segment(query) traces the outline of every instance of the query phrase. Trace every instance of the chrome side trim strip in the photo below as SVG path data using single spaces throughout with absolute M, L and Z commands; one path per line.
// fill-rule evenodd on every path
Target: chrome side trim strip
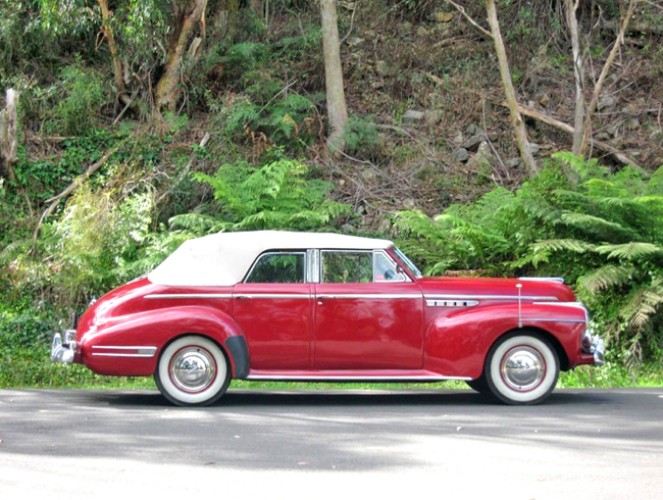
M 564 278 L 562 277 L 518 277 L 518 280 L 526 281 L 545 282 L 554 282 L 563 284 L 564 282 Z
M 590 318 L 588 309 L 584 305 L 582 302 L 534 302 L 534 305 L 557 306 L 567 306 L 574 307 L 580 309 L 584 312 L 586 322 L 589 323 Z
M 157 347 L 151 346 L 92 346 L 92 356 L 113 357 L 144 358 L 150 358 L 154 356 L 157 350 Z M 104 351 L 120 351 L 118 352 L 103 352 Z M 94 352 L 98 350 L 103 351 L 101 352 Z
M 359 293 L 355 294 L 350 293 L 348 294 L 334 294 L 322 293 L 316 296 L 317 299 L 388 299 L 421 299 L 423 295 L 414 293 L 392 294 L 363 294 Z
M 249 374 L 246 380 L 295 381 L 393 381 L 421 381 L 419 382 L 431 381 L 429 382 L 454 380 L 465 381 L 472 380 L 472 377 L 448 376 L 436 376 L 420 375 L 414 376 L 400 375 L 383 375 L 367 376 L 333 375 L 330 376 L 320 375 L 253 375 Z
M 570 323 L 586 323 L 585 319 L 579 319 L 557 318 L 551 318 L 547 317 L 541 318 L 530 318 L 524 317 L 523 320 L 525 322 L 547 322 Z
M 434 294 L 430 295 L 425 295 L 426 300 L 462 300 L 466 301 L 475 300 L 517 300 L 520 298 L 521 300 L 542 301 L 549 301 L 554 302 L 559 300 L 553 296 L 530 296 L 524 295 L 520 297 L 517 295 L 472 295 L 450 294 Z
M 230 293 L 201 293 L 197 294 L 193 293 L 191 294 L 150 294 L 143 297 L 146 299 L 230 299 L 233 295 Z
M 310 294 L 271 294 L 267 293 L 263 294 L 256 294 L 254 293 L 250 294 L 246 294 L 240 293 L 234 296 L 239 299 L 311 299 L 314 297 Z

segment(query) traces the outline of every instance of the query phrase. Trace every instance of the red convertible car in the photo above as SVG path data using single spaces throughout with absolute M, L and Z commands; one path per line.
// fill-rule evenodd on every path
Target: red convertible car
M 91 306 L 78 321 L 76 328 L 54 336 L 51 355 L 54 362 L 80 363 L 99 374 L 125 376 L 153 376 L 162 395 L 176 405 L 207 405 L 221 398 L 232 379 L 311 381 L 424 381 L 463 380 L 475 389 L 510 404 L 534 404 L 543 401 L 554 389 L 560 372 L 585 364 L 603 364 L 603 341 L 589 332 L 587 311 L 561 279 L 424 278 L 414 264 L 390 241 L 335 234 L 276 231 L 218 233 L 187 241 L 150 274 L 111 291 Z

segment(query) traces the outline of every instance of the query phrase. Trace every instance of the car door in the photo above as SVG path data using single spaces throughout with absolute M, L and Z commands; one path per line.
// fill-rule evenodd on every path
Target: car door
M 306 282 L 307 256 L 306 251 L 276 251 L 262 254 L 252 267 L 243 283 L 235 285 L 233 296 L 233 315 L 244 333 L 249 347 L 251 370 L 286 370 L 309 369 L 311 365 L 310 347 L 312 331 L 312 285 Z
M 423 297 L 419 286 L 403 273 L 398 271 L 397 265 L 385 251 L 321 250 L 319 261 L 319 283 L 315 284 L 315 303 L 314 368 L 322 370 L 363 370 L 418 369 L 423 367 Z

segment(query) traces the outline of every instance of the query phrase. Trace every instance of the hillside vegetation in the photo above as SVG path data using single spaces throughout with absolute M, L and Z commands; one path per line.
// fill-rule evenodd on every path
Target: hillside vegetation
M 336 231 L 396 239 L 429 274 L 563 276 L 591 310 L 595 328 L 609 338 L 609 365 L 635 375 L 642 366 L 660 366 L 663 351 L 663 4 L 654 0 L 579 0 L 569 18 L 570 1 L 499 0 L 496 5 L 519 115 L 528 140 L 526 153 L 517 141 L 496 48 L 483 1 L 358 0 L 336 4 L 347 117 L 342 136 L 331 144 L 319 2 L 302 0 L 115 0 L 21 0 L 0 2 L 0 108 L 4 108 L 0 160 L 0 360 L 0 385 L 53 384 L 82 380 L 84 372 L 49 366 L 48 353 L 51 331 L 67 328 L 73 314 L 110 288 L 149 271 L 185 239 L 215 231 L 266 228 Z M 15 146 L 11 146 L 12 99 L 17 96 Z M 527 153 L 533 157 L 535 169 L 527 165 Z

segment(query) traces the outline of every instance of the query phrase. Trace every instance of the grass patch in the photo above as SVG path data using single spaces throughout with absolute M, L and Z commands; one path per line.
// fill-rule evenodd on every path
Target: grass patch
M 116 389 L 134 389 L 157 390 L 152 377 L 111 377 L 98 375 L 81 365 L 57 365 L 50 362 L 48 346 L 44 346 L 42 350 L 17 349 L 14 353 L 4 355 L 0 367 L 0 388 L 6 389 L 47 388 Z M 636 371 L 628 371 L 624 365 L 608 362 L 604 367 L 581 366 L 572 371 L 561 373 L 557 388 L 608 388 L 663 387 L 663 376 L 658 365 L 652 364 L 642 366 Z M 231 389 L 254 390 L 320 390 L 434 390 L 469 389 L 464 382 L 456 381 L 429 383 L 370 383 L 280 382 L 234 380 L 231 384 Z

